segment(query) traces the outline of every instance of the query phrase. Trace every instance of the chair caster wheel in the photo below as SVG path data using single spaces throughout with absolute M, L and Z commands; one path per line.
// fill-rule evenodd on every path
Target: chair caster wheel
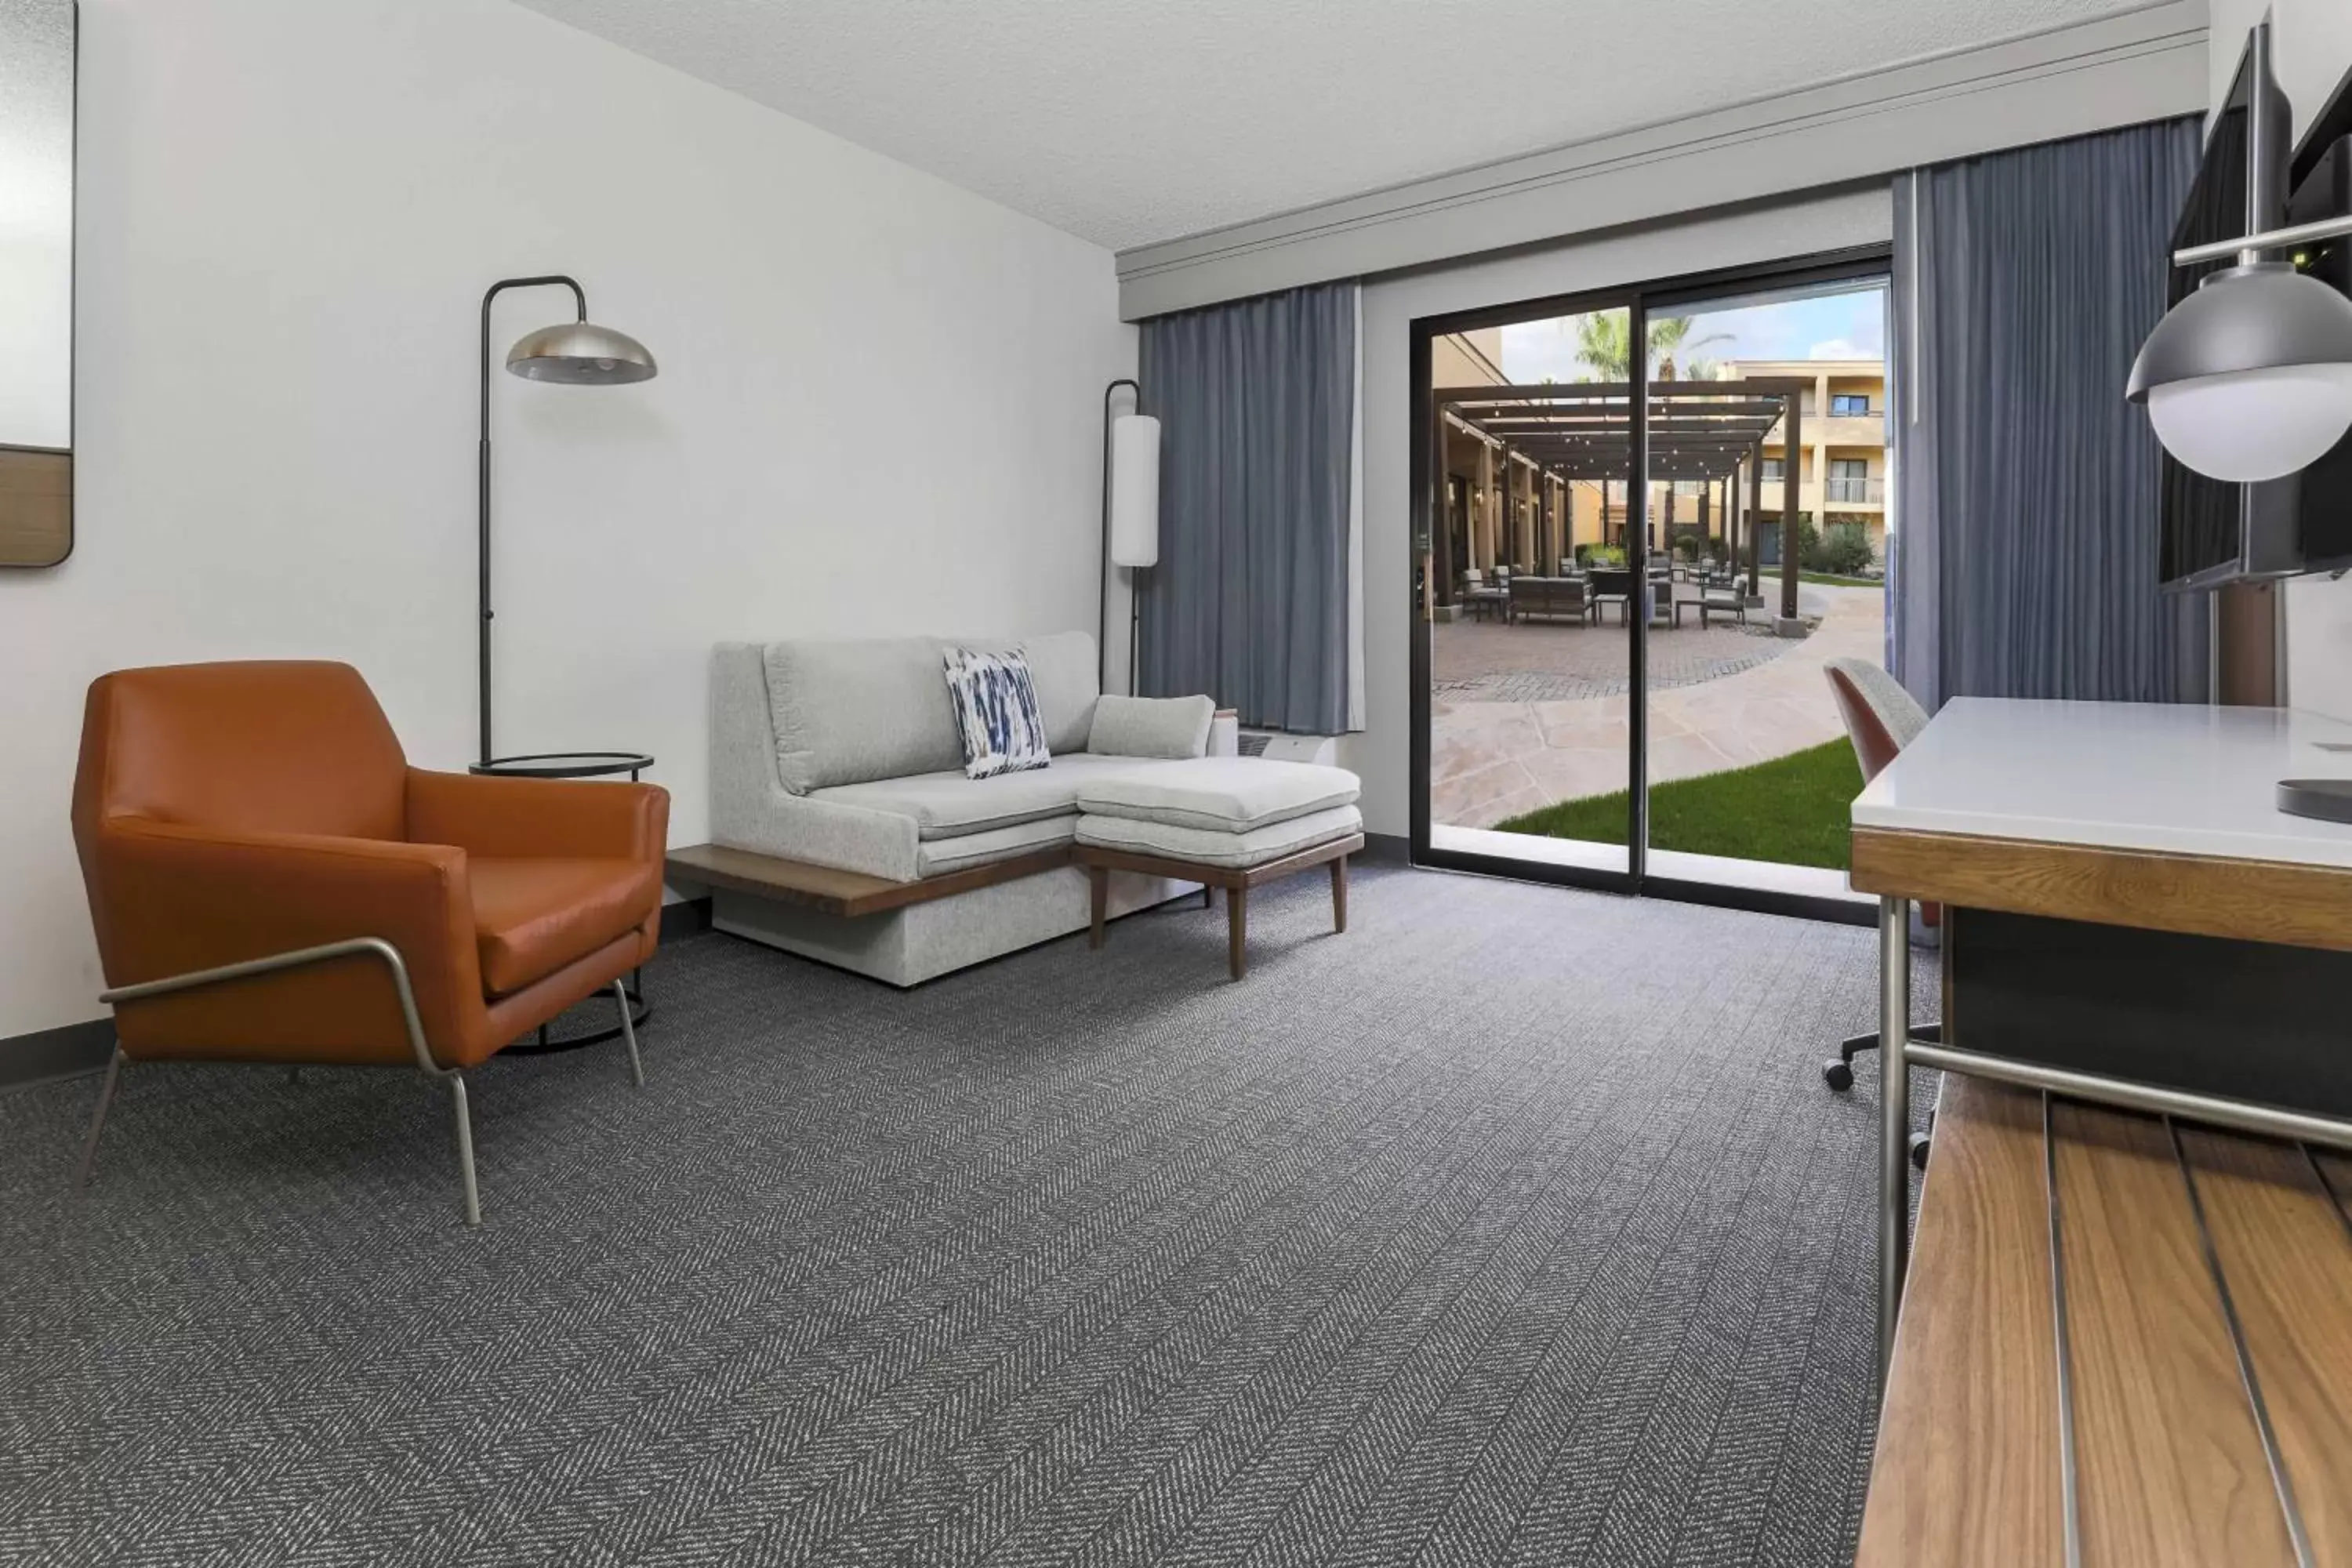
M 1843 1092 L 1851 1089 L 1853 1082 L 1853 1076 L 1851 1065 L 1843 1059 L 1830 1061 L 1824 1065 L 1822 1071 L 1825 1083 L 1833 1091 Z
M 1931 1141 L 1927 1135 L 1915 1132 L 1909 1137 L 1908 1149 L 1910 1163 L 1915 1168 L 1923 1171 L 1927 1168 L 1930 1153 Z

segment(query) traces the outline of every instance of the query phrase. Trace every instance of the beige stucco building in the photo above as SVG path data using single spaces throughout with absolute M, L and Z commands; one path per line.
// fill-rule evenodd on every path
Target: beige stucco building
M 1885 365 L 1883 360 L 1739 360 L 1727 363 L 1723 374 L 1732 379 L 1775 377 L 1809 379 L 1813 388 L 1800 397 L 1799 510 L 1811 514 L 1820 527 L 1855 521 L 1868 528 L 1874 554 L 1884 560 L 1891 471 Z M 1776 424 L 1765 443 L 1761 513 L 1776 521 L 1780 511 L 1782 467 L 1788 459 L 1786 421 Z

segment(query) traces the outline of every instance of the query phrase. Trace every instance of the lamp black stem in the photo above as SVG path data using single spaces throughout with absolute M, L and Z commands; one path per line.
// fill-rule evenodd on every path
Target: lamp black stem
M 1098 661 L 1098 690 L 1107 684 L 1108 599 L 1110 567 L 1112 489 L 1113 484 L 1111 406 L 1117 390 L 1123 385 L 1134 393 L 1134 412 L 1143 411 L 1139 383 L 1131 378 L 1118 378 L 1107 384 L 1104 395 L 1102 489 L 1102 547 L 1097 585 L 1100 609 L 1097 643 Z M 1135 671 L 1131 661 L 1129 676 L 1130 691 L 1135 688 Z
M 562 274 L 505 279 L 492 285 L 483 296 L 480 317 L 479 363 L 479 430 L 478 476 L 478 691 L 479 763 L 486 765 L 493 760 L 492 721 L 492 640 L 491 517 L 492 453 L 490 400 L 492 364 L 491 315 L 493 303 L 503 291 L 526 288 L 558 286 L 568 288 L 574 297 L 579 321 L 589 319 L 584 291 L 577 280 Z

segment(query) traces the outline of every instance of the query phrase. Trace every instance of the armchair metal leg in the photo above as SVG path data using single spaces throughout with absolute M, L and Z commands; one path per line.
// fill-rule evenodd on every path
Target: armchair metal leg
M 77 1186 L 87 1186 L 92 1175 L 96 1152 L 110 1108 L 116 1092 L 125 1058 L 119 1045 L 111 1055 L 93 1116 L 87 1135 L 77 1179 Z
M 640 1089 L 646 1085 L 630 1010 L 631 1004 L 626 989 L 618 979 L 613 983 L 612 990 L 620 1014 L 620 1028 L 625 1046 L 634 1085 Z
M 470 1124 L 467 1092 L 462 1074 L 452 1072 L 449 1076 L 457 1148 L 463 1191 L 464 1222 L 471 1227 L 480 1225 L 480 1209 Z

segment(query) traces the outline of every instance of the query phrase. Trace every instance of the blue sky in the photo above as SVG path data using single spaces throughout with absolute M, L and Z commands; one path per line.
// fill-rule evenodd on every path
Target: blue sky
M 1691 340 L 1725 332 L 1728 341 L 1710 342 L 1696 352 L 1704 360 L 1879 358 L 1884 355 L 1885 292 L 1882 285 L 1840 294 L 1696 314 Z M 1573 318 L 1507 325 L 1503 330 L 1503 368 L 1509 382 L 1520 384 L 1580 379 L 1590 374 L 1576 357 Z

